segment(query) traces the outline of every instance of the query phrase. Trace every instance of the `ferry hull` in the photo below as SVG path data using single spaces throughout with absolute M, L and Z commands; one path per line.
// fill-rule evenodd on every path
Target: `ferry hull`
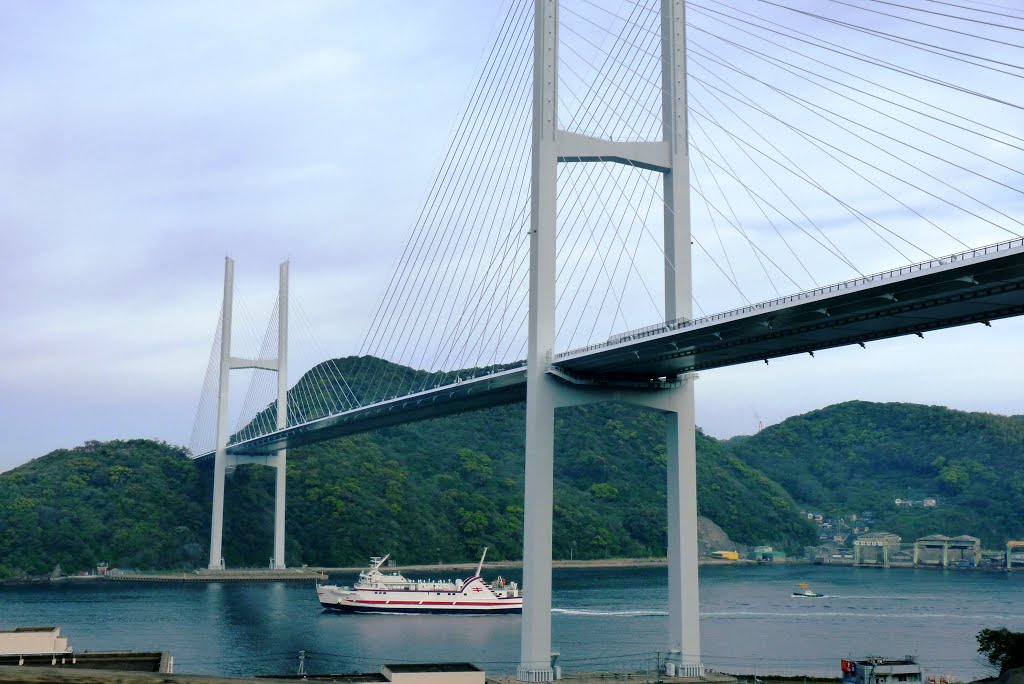
M 330 611 L 342 613 L 365 614 L 379 613 L 388 614 L 433 614 L 456 615 L 493 615 L 522 614 L 522 604 L 513 606 L 501 606 L 481 608 L 452 606 L 448 607 L 436 606 L 405 606 L 395 605 L 361 606 L 321 602 L 322 607 Z

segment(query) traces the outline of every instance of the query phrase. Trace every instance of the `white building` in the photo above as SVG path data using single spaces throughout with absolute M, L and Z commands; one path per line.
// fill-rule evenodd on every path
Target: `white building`
M 870 657 L 859 660 L 842 660 L 843 684 L 879 684 L 920 683 L 922 679 L 922 669 L 914 657 L 909 655 L 899 659 L 892 659 L 880 657 Z
M 60 636 L 60 629 L 56 627 L 17 627 L 10 630 L 0 630 L 0 655 L 26 655 L 70 653 L 72 650 L 68 642 L 68 638 Z

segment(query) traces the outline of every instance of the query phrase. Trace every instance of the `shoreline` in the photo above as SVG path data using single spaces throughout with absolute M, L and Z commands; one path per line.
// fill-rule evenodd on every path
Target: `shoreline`
M 220 571 L 208 569 L 114 573 L 105 576 L 91 575 L 70 575 L 59 577 L 25 577 L 0 580 L 0 586 L 35 585 L 58 583 L 100 581 L 189 582 L 306 580 L 323 579 L 330 575 L 356 574 L 366 569 L 366 565 L 354 566 L 305 566 L 280 570 L 272 570 L 265 568 L 237 568 Z M 552 569 L 625 568 L 667 567 L 668 562 L 666 557 L 648 557 L 650 558 L 567 559 L 553 560 Z M 733 560 L 703 558 L 698 560 L 698 566 L 744 566 L 776 565 L 793 566 L 820 565 L 824 567 L 854 567 L 872 570 L 887 569 L 882 566 L 862 565 L 857 567 L 851 563 L 817 563 L 807 560 L 791 558 L 769 562 L 761 562 L 747 559 Z M 398 564 L 389 569 L 394 571 L 427 572 L 460 572 L 476 570 L 477 562 L 433 564 Z M 895 564 L 888 567 L 895 569 L 952 570 L 959 572 L 979 572 L 986 573 L 1021 572 L 1021 568 L 1014 569 L 981 567 L 963 569 L 930 565 L 911 565 Z M 486 570 L 520 569 L 523 565 L 521 560 L 486 562 Z

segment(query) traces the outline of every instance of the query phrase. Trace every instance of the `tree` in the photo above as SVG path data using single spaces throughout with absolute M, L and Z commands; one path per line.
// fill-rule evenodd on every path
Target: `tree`
M 1011 632 L 1007 628 L 991 629 L 986 628 L 979 631 L 977 635 L 978 647 L 978 652 L 986 656 L 992 665 L 1000 667 L 1000 675 L 1013 668 L 1024 667 L 1024 633 L 1018 632 Z

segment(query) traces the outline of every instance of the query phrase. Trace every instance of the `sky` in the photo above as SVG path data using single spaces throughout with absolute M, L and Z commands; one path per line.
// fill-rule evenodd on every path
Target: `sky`
M 143 437 L 188 443 L 220 309 L 224 256 L 235 258 L 237 292 L 258 312 L 273 299 L 279 262 L 290 258 L 292 285 L 317 339 L 295 355 L 291 381 L 323 351 L 336 357 L 357 353 L 420 211 L 505 9 L 503 3 L 456 0 L 426 3 L 295 0 L 291 2 L 97 2 L 0 3 L 0 238 L 5 258 L 0 273 L 0 436 L 0 471 L 87 440 Z M 702 373 L 697 386 L 697 423 L 714 436 L 746 434 L 794 415 L 848 399 L 918 402 L 969 410 L 1020 415 L 1024 321 L 1013 319 L 900 339 Z M 853 221 L 808 196 L 807 205 L 870 273 L 906 263 L 853 234 Z M 932 197 L 922 210 L 946 218 L 972 248 L 1009 237 L 967 226 Z M 641 311 L 650 295 L 624 293 L 619 308 L 634 315 L 611 314 L 610 326 L 621 329 L 655 322 Z M 742 304 L 728 283 L 696 289 L 707 314 Z M 971 112 L 1001 129 L 1023 134 L 1020 117 L 978 106 Z M 808 275 L 825 284 L 852 276 L 811 255 Z M 711 211 L 694 202 L 694 234 L 712 244 Z M 695 279 L 711 284 L 723 264 L 695 253 Z M 1024 215 L 1018 196 L 987 195 L 996 206 L 1015 218 Z M 774 295 L 764 282 L 744 286 L 753 302 Z M 991 152 L 1010 167 L 1022 157 L 1002 146 Z M 575 58 L 585 61 L 587 31 L 578 28 Z M 936 237 L 930 247 L 945 255 L 961 248 Z M 743 276 L 757 268 L 738 257 L 728 267 Z M 959 187 L 970 187 L 971 179 L 949 175 Z M 692 16 L 710 30 L 713 20 Z M 884 18 L 860 17 L 881 27 Z

